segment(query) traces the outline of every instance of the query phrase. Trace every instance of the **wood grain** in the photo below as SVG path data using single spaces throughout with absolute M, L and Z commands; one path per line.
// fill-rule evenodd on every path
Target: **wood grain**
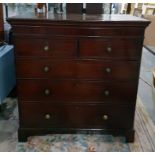
M 149 24 L 149 21 L 139 18 L 126 15 L 98 15 L 52 14 L 35 14 L 31 13 L 14 17 L 7 20 L 12 24 L 13 38 L 15 48 L 19 105 L 20 125 L 18 133 L 20 141 L 26 140 L 27 136 L 36 134 L 49 133 L 70 133 L 77 132 L 82 130 L 87 131 L 98 131 L 111 132 L 114 134 L 120 134 L 125 136 L 127 142 L 133 142 L 135 132 L 133 127 L 139 75 L 144 32 L 145 27 Z M 104 123 L 102 119 L 106 120 Z

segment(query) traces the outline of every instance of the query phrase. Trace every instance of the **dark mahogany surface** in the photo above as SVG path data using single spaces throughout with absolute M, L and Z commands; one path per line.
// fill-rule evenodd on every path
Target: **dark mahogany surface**
M 19 79 L 23 78 L 24 79 L 33 79 L 37 78 L 50 79 L 48 78 L 55 79 L 64 79 L 68 78 L 72 79 L 76 78 L 77 79 L 82 79 L 103 80 L 110 81 L 110 80 L 117 81 L 121 81 L 136 80 L 138 77 L 139 63 L 134 61 L 115 61 L 87 59 L 80 59 L 76 60 L 64 59 L 66 60 L 39 58 L 40 59 L 28 58 L 26 59 L 17 59 L 16 66 L 17 78 Z M 45 70 L 48 66 L 48 70 L 46 72 Z M 124 73 L 122 76 L 122 72 Z
M 19 99 L 29 101 L 55 101 L 64 102 L 62 101 L 69 102 L 88 102 L 86 103 L 92 102 L 96 103 L 97 102 L 111 102 L 114 104 L 118 102 L 124 102 L 122 103 L 128 102 L 132 102 L 134 103 L 136 97 L 137 85 L 133 82 L 116 83 L 108 82 L 93 81 L 89 81 L 65 80 L 18 80 Z M 46 96 L 45 91 L 47 88 L 50 92 L 49 96 L 48 94 Z M 108 91 L 108 94 L 106 94 L 106 91 Z
M 133 108 L 131 107 L 120 107 L 114 106 L 115 110 L 116 111 L 111 111 L 111 106 L 85 106 L 87 105 L 81 106 L 76 106 L 72 105 L 68 106 L 53 106 L 52 104 L 48 103 L 44 103 L 40 102 L 36 104 L 36 103 L 27 104 L 25 101 L 21 106 L 22 110 L 22 114 L 21 125 L 24 127 L 28 127 L 26 126 L 33 127 L 42 127 L 46 128 L 51 127 L 58 128 L 90 128 L 94 129 L 101 128 L 113 128 L 115 129 L 120 128 L 127 129 L 132 125 L 133 117 Z M 104 121 L 103 117 L 104 115 L 108 115 L 108 119 Z M 51 115 L 49 119 L 46 119 L 45 116 L 47 114 Z M 36 111 L 36 107 L 38 108 L 37 112 L 33 112 Z M 41 107 L 44 105 L 44 108 Z
M 54 21 L 59 22 L 57 21 L 64 22 L 74 21 L 77 22 L 111 22 L 119 22 L 119 23 L 123 21 L 124 22 L 132 22 L 146 24 L 146 26 L 149 22 L 148 20 L 133 16 L 129 15 L 110 14 L 100 14 L 94 15 L 76 14 L 65 14 L 61 13 L 57 14 L 49 13 L 24 13 L 10 18 L 8 18 L 8 21 L 15 21 L 15 20 L 20 22 L 22 20 L 27 22 L 30 21 L 37 21 L 39 20 L 44 21 L 44 20 L 48 22 Z
M 7 21 L 11 24 L 13 33 L 13 41 L 15 48 L 17 81 L 19 105 L 19 110 L 20 124 L 18 132 L 19 141 L 26 141 L 28 136 L 55 133 L 74 133 L 84 131 L 88 133 L 91 131 L 125 135 L 127 142 L 134 142 L 134 118 L 136 102 L 138 83 L 141 57 L 144 35 L 144 31 L 146 27 L 150 22 L 144 19 L 127 15 L 97 15 L 57 14 L 48 13 L 44 14 L 33 13 L 25 14 L 9 18 Z
M 14 39 L 16 54 L 20 56 L 41 56 L 62 57 L 75 57 L 77 49 L 77 40 L 76 40 L 73 38 L 64 38 L 60 37 L 56 38 L 52 37 L 54 38 L 44 38 L 40 39 L 32 38 L 24 38 Z M 44 49 L 47 45 L 48 49 L 46 52 Z

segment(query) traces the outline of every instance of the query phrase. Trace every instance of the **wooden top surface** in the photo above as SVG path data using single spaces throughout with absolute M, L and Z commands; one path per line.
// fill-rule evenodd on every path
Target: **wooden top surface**
M 30 26 L 31 25 L 35 26 L 48 25 L 48 26 L 53 25 L 69 25 L 81 27 L 81 26 L 85 26 L 90 27 L 88 26 L 96 27 L 100 27 L 107 26 L 105 27 L 127 26 L 135 27 L 136 26 L 145 28 L 150 22 L 150 21 L 145 19 L 129 15 L 109 14 L 91 15 L 81 14 L 62 14 L 44 13 L 27 13 L 23 14 L 8 18 L 7 21 L 13 26 L 22 25 L 26 25 Z
M 138 22 L 148 22 L 148 20 L 141 18 L 129 15 L 111 14 L 112 15 L 108 14 L 92 15 L 81 14 L 83 15 L 77 14 L 62 14 L 44 13 L 25 13 L 27 14 L 23 14 L 11 17 L 7 20 L 13 19 L 11 20 L 44 20 L 61 21 L 72 21 L 85 22 L 89 21 L 90 22 L 108 22 L 119 21 Z

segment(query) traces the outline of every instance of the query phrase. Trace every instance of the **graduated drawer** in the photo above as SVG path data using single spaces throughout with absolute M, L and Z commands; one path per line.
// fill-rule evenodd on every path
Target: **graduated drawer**
M 77 48 L 77 41 L 73 38 L 53 37 L 55 38 L 49 37 L 51 38 L 45 37 L 43 38 L 31 36 L 19 36 L 14 38 L 14 42 L 16 54 L 18 56 L 33 56 L 56 57 L 60 58 L 63 57 L 74 57 L 76 56 Z
M 16 64 L 17 78 L 47 78 L 62 79 L 67 78 L 88 79 L 107 80 L 119 80 L 124 81 L 137 79 L 138 78 L 139 68 L 139 62 L 133 61 L 109 61 L 89 60 L 63 60 L 43 59 L 17 59 Z
M 123 102 L 121 103 L 126 104 L 129 102 L 133 102 L 133 104 L 135 103 L 137 90 L 137 86 L 136 82 L 123 82 L 117 83 L 111 82 L 89 81 L 67 80 L 18 80 L 18 92 L 19 98 L 20 100 L 29 101 L 55 101 L 60 102 L 60 104 L 64 102 L 95 102 L 93 103 L 100 102 L 109 102 L 118 103 Z
M 20 105 L 20 112 L 21 110 L 20 117 L 20 123 L 22 127 L 38 127 L 43 128 L 50 127 L 57 128 L 61 127 L 66 128 L 93 128 L 91 129 L 100 128 L 106 128 L 104 127 L 111 128 L 131 128 L 132 126 L 133 118 L 134 114 L 133 113 L 134 109 L 130 107 L 116 106 L 110 107 L 112 106 L 79 106 L 75 105 L 61 106 L 52 106 L 52 104 L 48 103 L 42 102 L 27 104 L 26 102 L 22 102 Z
M 140 38 L 116 38 L 118 37 L 110 38 L 95 38 L 91 37 L 89 38 L 81 38 L 80 41 L 79 45 L 80 57 L 93 58 L 101 58 L 120 59 L 140 59 L 141 54 L 142 42 L 143 40 Z

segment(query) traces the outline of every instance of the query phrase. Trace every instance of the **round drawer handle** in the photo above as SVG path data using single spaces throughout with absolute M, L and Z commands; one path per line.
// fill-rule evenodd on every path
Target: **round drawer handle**
M 111 68 L 107 68 L 105 69 L 107 73 L 111 73 Z
M 110 92 L 107 90 L 105 90 L 104 93 L 105 96 L 109 96 Z
M 107 52 L 110 52 L 108 53 L 112 52 L 112 48 L 111 47 L 107 47 Z
M 51 117 L 51 115 L 49 114 L 45 114 L 45 119 L 50 119 Z
M 50 68 L 47 66 L 44 67 L 44 72 L 49 72 Z
M 50 90 L 49 89 L 45 89 L 44 92 L 44 93 L 46 96 L 50 95 Z
M 108 115 L 103 115 L 102 118 L 104 120 L 108 120 Z
M 49 46 L 47 45 L 44 46 L 44 51 L 48 51 L 49 50 Z

